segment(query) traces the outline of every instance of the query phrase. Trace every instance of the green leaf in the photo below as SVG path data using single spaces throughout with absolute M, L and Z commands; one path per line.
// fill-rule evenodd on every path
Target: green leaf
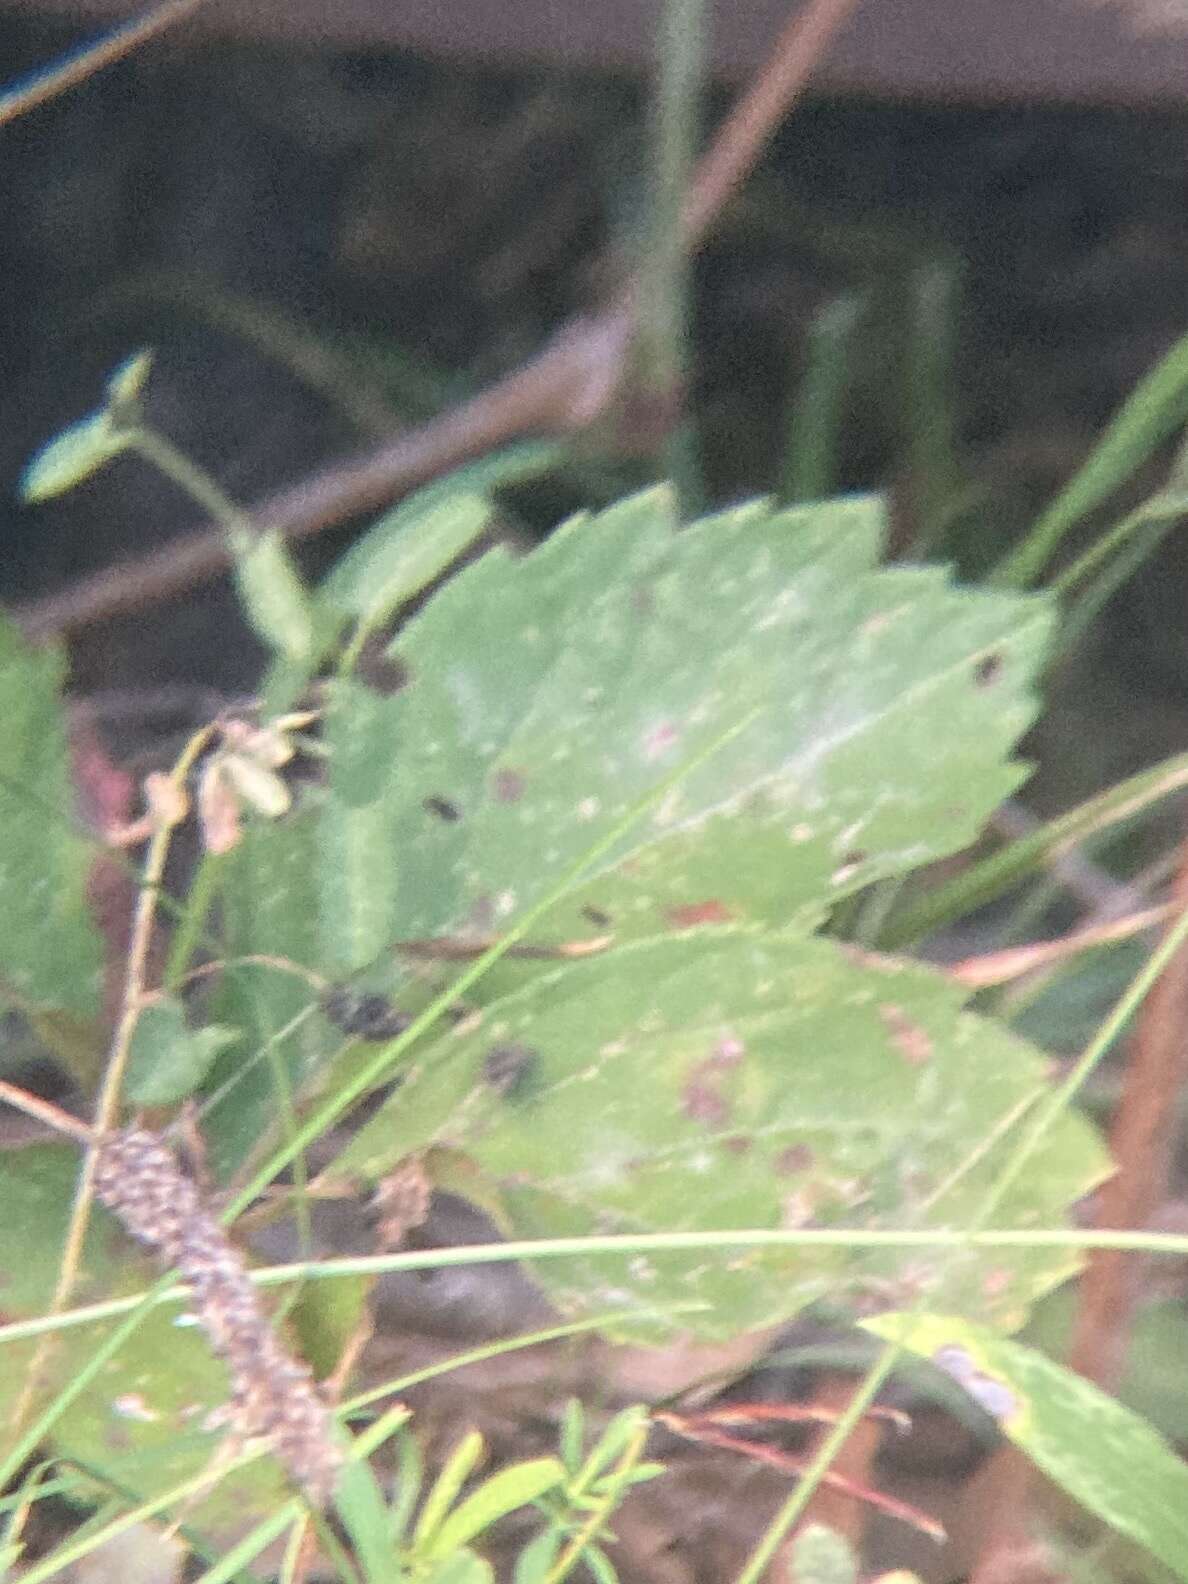
M 474 538 L 491 512 L 489 491 L 529 479 L 554 469 L 565 453 L 556 443 L 526 442 L 490 454 L 421 489 L 380 518 L 341 559 L 319 589 L 318 602 L 325 610 L 356 617 L 367 630 L 382 625 L 402 604 L 416 595 L 440 574 Z M 476 518 L 476 502 L 482 513 Z
M 216 1024 L 190 1030 L 182 1004 L 173 997 L 163 997 L 142 1009 L 131 1044 L 125 1090 L 128 1101 L 137 1106 L 170 1105 L 197 1092 L 220 1052 L 241 1041 L 239 1030 Z
M 333 1173 L 376 1180 L 405 1155 L 436 1143 L 469 1155 L 502 1208 L 501 1225 L 514 1237 L 722 1229 L 960 1227 L 973 1219 L 1013 1143 L 1012 1129 L 1048 1089 L 1046 1057 L 1003 1028 L 964 1011 L 962 991 L 929 966 L 851 954 L 830 940 L 716 930 L 644 941 L 544 973 L 416 1052 L 399 1088 L 338 1158 Z M 907 1285 L 926 1283 L 948 1303 L 1017 1327 L 1032 1300 L 1067 1275 L 1076 1262 L 1067 1252 L 1020 1249 L 988 1263 L 984 1254 L 863 1251 L 818 1247 L 542 1261 L 535 1274 L 567 1314 L 699 1300 L 709 1309 L 680 1320 L 712 1336 L 776 1322 L 823 1295 L 887 1302 Z M 1048 1134 L 1000 1210 L 1001 1226 L 1049 1226 L 1105 1174 L 1105 1156 L 1088 1124 L 1065 1115 Z M 513 1049 L 521 1054 L 514 1084 L 493 1076 L 493 1054 Z M 655 1320 L 630 1322 L 631 1335 L 655 1335 Z
M 426 1554 L 459 1493 L 483 1454 L 484 1444 L 482 1436 L 474 1429 L 464 1434 L 447 1459 L 426 1497 L 414 1531 L 412 1551 L 418 1557 Z
M 267 646 L 295 667 L 311 664 L 318 648 L 312 600 L 302 582 L 283 539 L 276 532 L 266 532 L 251 540 L 237 556 L 234 569 L 236 586 L 251 628 Z
M 214 1169 L 221 1174 L 238 1164 L 263 1138 L 274 1137 L 279 1113 L 277 1085 L 282 1081 L 295 1091 L 314 1076 L 341 1041 L 312 1009 L 313 994 L 308 979 L 297 973 L 255 965 L 235 966 L 235 959 L 259 953 L 303 969 L 319 961 L 316 826 L 311 820 L 287 818 L 273 822 L 254 821 L 245 828 L 242 841 L 222 859 L 224 941 L 230 966 L 224 975 L 214 1004 L 214 1017 L 242 1031 L 245 1045 L 217 1061 L 212 1082 L 236 1081 L 223 1100 L 214 1106 L 203 1122 Z
M 108 401 L 114 409 L 131 407 L 138 402 L 153 365 L 154 353 L 146 348 L 128 357 L 114 371 L 107 381 Z
M 20 497 L 29 502 L 39 502 L 67 492 L 99 470 L 128 446 L 127 436 L 114 426 L 106 411 L 99 411 L 66 428 L 35 455 L 24 470 L 20 484 Z
M 556 1529 L 548 1528 L 524 1546 L 516 1560 L 513 1584 L 544 1584 L 558 1555 L 562 1537 Z
M 388 1531 L 388 1511 L 377 1479 L 366 1460 L 354 1459 L 346 1464 L 338 1479 L 335 1492 L 335 1505 L 367 1584 L 398 1584 L 403 1575 L 399 1567 L 397 1551 Z M 337 1282 L 317 1285 L 337 1286 Z
M 417 1575 L 417 1584 L 493 1584 L 494 1574 L 490 1564 L 471 1550 L 461 1550 L 436 1560 L 426 1573 Z
M 605 1473 L 609 1467 L 640 1431 L 647 1417 L 646 1410 L 639 1406 L 632 1406 L 618 1413 L 606 1427 L 596 1446 L 592 1450 L 581 1469 L 580 1482 L 583 1486 L 590 1486 Z
M 900 1341 L 959 1381 L 995 1418 L 1001 1431 L 1030 1457 L 1039 1469 L 1110 1528 L 1143 1546 L 1181 1578 L 1188 1578 L 1188 1466 L 1148 1424 L 1086 1380 L 1031 1349 L 953 1316 L 890 1314 L 863 1323 L 879 1336 Z
M 1168 437 L 1188 420 L 1188 334 L 1180 339 L 1130 393 L 1091 455 L 1029 531 L 1024 540 L 1009 553 L 995 573 L 995 582 L 1012 587 L 1025 587 L 1040 575 L 1068 532 L 1128 479 Z
M 596 1584 L 619 1584 L 617 1572 L 606 1553 L 597 1544 L 586 1545 L 582 1553 L 582 1559 L 592 1574 Z
M 463 1546 L 512 1511 L 530 1504 L 565 1481 L 565 1470 L 559 1459 L 544 1457 L 511 1465 L 488 1478 L 468 1497 L 450 1512 L 429 1542 L 418 1554 L 424 1559 L 436 1560 Z
M 780 512 L 758 502 L 675 534 L 671 496 L 659 489 L 567 526 L 523 561 L 496 549 L 451 581 L 407 627 L 392 649 L 411 677 L 402 691 L 365 705 L 366 730 L 387 773 L 361 778 L 358 753 L 331 765 L 327 835 L 369 791 L 367 835 L 380 857 L 367 868 L 329 866 L 325 884 L 354 886 L 349 910 L 336 898 L 328 912 L 385 914 L 405 937 L 498 932 L 680 765 L 706 758 L 618 843 L 541 930 L 544 939 L 589 936 L 592 918 L 608 918 L 617 939 L 730 919 L 811 929 L 849 892 L 964 846 L 1024 772 L 1005 757 L 1035 711 L 1026 687 L 1041 657 L 1050 621 L 1045 601 L 955 591 L 931 569 L 876 570 L 883 512 L 872 499 Z M 736 720 L 748 722 L 724 752 L 705 753 Z M 339 956 L 349 962 L 362 947 L 344 938 Z
M 399 608 L 429 585 L 477 538 L 491 514 L 490 502 L 479 494 L 456 492 L 441 498 L 415 496 L 381 518 L 338 564 L 319 590 L 319 601 L 356 619 L 368 630 L 384 625 Z
M 788 1572 L 790 1584 L 856 1584 L 858 1569 L 852 1548 L 840 1533 L 823 1525 L 814 1523 L 809 1525 L 796 1536 L 791 1545 Z
M 76 829 L 73 818 L 74 797 L 60 692 L 65 666 L 59 650 L 26 646 L 13 625 L 0 618 L 0 918 L 0 971 L 14 997 L 37 1008 L 58 1008 L 88 1017 L 98 1010 L 103 947 L 88 908 L 87 887 L 95 853 Z
M 1141 1302 L 1134 1313 L 1122 1379 L 1116 1392 L 1117 1399 L 1171 1440 L 1178 1440 L 1188 1419 L 1188 1331 L 1179 1299 L 1161 1299 Z M 1022 1341 L 1052 1357 L 1063 1357 L 1067 1350 L 1076 1313 L 1077 1291 L 1073 1283 L 1047 1296 L 1036 1308 Z
M 305 1283 L 286 1314 L 301 1354 L 319 1380 L 331 1375 L 347 1347 L 356 1335 L 366 1313 L 368 1301 L 375 1284 L 374 1276 L 340 1277 L 334 1281 Z

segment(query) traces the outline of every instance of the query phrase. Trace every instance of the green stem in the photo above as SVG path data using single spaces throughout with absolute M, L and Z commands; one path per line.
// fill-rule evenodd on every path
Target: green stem
M 164 436 L 149 428 L 138 426 L 128 433 L 128 446 L 175 483 L 224 528 L 230 549 L 237 558 L 246 554 L 258 536 L 250 518 L 203 469 L 196 465 Z
M 888 1343 L 851 1398 L 845 1410 L 819 1446 L 802 1478 L 770 1524 L 734 1584 L 758 1584 L 784 1539 L 802 1515 L 846 1440 L 871 1406 L 880 1389 L 896 1365 L 903 1352 L 902 1342 Z
M 992 1186 L 973 1224 L 974 1231 L 985 1225 L 996 1212 L 1044 1136 L 1070 1106 L 1079 1091 L 1139 1007 L 1166 966 L 1188 936 L 1188 914 L 1187 910 L 1167 932 L 1155 950 L 1104 1020 L 1082 1054 L 1061 1083 L 1038 1109 Z
M 210 915 L 220 884 L 224 855 L 205 852 L 200 860 L 187 894 L 183 912 L 172 939 L 163 979 L 163 987 L 171 993 L 178 989 L 205 934 L 205 924 Z
M 558 1258 L 757 1249 L 784 1251 L 791 1249 L 879 1252 L 919 1249 L 1054 1250 L 1081 1252 L 1108 1249 L 1178 1258 L 1188 1258 L 1188 1236 L 1161 1232 L 1062 1228 L 969 1230 L 945 1228 L 870 1231 L 844 1228 L 783 1231 L 748 1228 L 696 1232 L 599 1235 L 454 1246 L 386 1255 L 347 1257 L 252 1269 L 249 1279 L 266 1288 L 300 1281 L 367 1277 L 392 1273 Z M 159 1289 L 27 1320 L 0 1325 L 0 1346 L 46 1333 L 103 1322 L 138 1309 L 143 1304 L 185 1303 L 188 1290 L 165 1279 Z
M 894 949 L 921 940 L 947 923 L 1000 896 L 1043 867 L 1047 860 L 1095 833 L 1130 818 L 1188 784 L 1188 754 L 1178 754 L 1119 783 L 1030 834 L 1012 842 L 952 881 L 925 894 L 920 900 L 894 913 L 879 938 L 879 949 Z

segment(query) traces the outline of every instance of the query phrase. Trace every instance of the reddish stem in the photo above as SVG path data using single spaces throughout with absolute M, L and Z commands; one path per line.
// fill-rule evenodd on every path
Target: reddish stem
M 1111 1147 L 1117 1171 L 1097 1195 L 1096 1224 L 1101 1229 L 1137 1229 L 1147 1226 L 1166 1197 L 1176 1136 L 1176 1097 L 1188 1075 L 1188 945 L 1174 955 L 1147 998 L 1129 1045 L 1121 1098 L 1111 1131 Z M 1115 1250 L 1097 1250 L 1091 1254 L 1083 1280 L 1069 1357 L 1072 1367 L 1107 1391 L 1117 1390 L 1123 1368 L 1141 1269 L 1134 1256 Z M 1172 897 L 1176 916 L 1188 908 L 1188 838 L 1184 839 Z

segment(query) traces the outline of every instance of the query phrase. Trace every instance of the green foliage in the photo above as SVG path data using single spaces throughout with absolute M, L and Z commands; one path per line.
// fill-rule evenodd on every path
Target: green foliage
M 22 479 L 21 492 L 24 499 L 32 503 L 41 502 L 69 491 L 105 466 L 111 459 L 127 449 L 127 440 L 112 424 L 107 412 L 96 412 L 62 432 L 41 451 L 27 467 Z
M 854 960 L 826 939 L 712 929 L 645 941 L 553 970 L 486 1008 L 482 1019 L 419 1050 L 398 1090 L 349 1144 L 334 1169 L 345 1178 L 380 1179 L 398 1160 L 430 1143 L 460 1151 L 484 1170 L 504 1229 L 517 1237 L 731 1228 L 943 1226 L 968 1224 L 1003 1164 L 1004 1148 L 987 1146 L 1048 1089 L 1042 1058 L 999 1026 L 963 1012 L 961 992 L 930 968 L 885 959 Z M 891 1292 L 906 1275 L 903 1255 L 793 1249 L 753 1250 L 729 1260 L 667 1254 L 625 1260 L 606 1256 L 539 1266 L 538 1277 L 568 1313 L 596 1312 L 626 1298 L 639 1306 L 696 1300 L 707 1306 L 682 1322 L 719 1335 L 784 1319 L 818 1296 Z M 1068 1273 L 1065 1255 L 1022 1251 L 996 1264 L 992 1283 L 982 1259 L 913 1266 L 913 1280 L 938 1282 L 947 1302 L 1018 1324 L 1033 1296 Z M 1000 1212 L 1003 1225 L 1043 1225 L 1092 1185 L 1103 1164 L 1086 1124 L 1069 1116 L 1053 1129 Z
M 567 525 L 525 560 L 495 549 L 448 581 L 392 640 L 393 689 L 350 667 L 361 640 L 436 576 L 483 524 L 482 498 L 435 489 L 376 526 L 311 601 L 276 600 L 268 577 L 254 593 L 255 620 L 297 675 L 332 624 L 353 619 L 345 664 L 322 685 L 324 775 L 279 798 L 241 797 L 243 833 L 219 859 L 220 937 L 227 962 L 204 1028 L 176 995 L 142 1009 L 124 1089 L 129 1103 L 162 1105 L 205 1092 L 210 1166 L 227 1176 L 251 1161 L 291 1111 L 345 1082 L 360 1058 L 310 986 L 359 984 L 413 1014 L 436 989 L 390 957 L 391 942 L 480 946 L 536 907 L 529 958 L 503 962 L 473 985 L 460 1024 L 430 1028 L 404 1056 L 400 1088 L 348 1144 L 325 1179 L 376 1180 L 409 1156 L 439 1161 L 516 1237 L 761 1228 L 873 1229 L 966 1225 L 994 1186 L 1013 1125 L 1047 1089 L 1042 1055 L 998 1025 L 964 1011 L 962 993 L 927 966 L 855 953 L 819 933 L 843 898 L 965 846 L 1024 772 L 1009 752 L 1035 711 L 1029 686 L 1044 656 L 1051 615 L 1043 599 L 957 590 L 935 569 L 879 569 L 882 511 L 865 498 L 785 511 L 755 502 L 677 531 L 669 493 L 657 489 Z M 785 1318 L 822 1293 L 884 1304 L 923 1282 L 935 1301 L 1009 1327 L 1071 1267 L 1065 1254 L 1020 1248 L 988 1271 L 960 1253 L 938 1260 L 818 1245 L 720 1257 L 694 1251 L 541 1262 L 536 1277 L 571 1314 L 623 1313 L 614 1333 L 656 1338 L 674 1305 L 684 1325 L 718 1337 Z M 486 1568 L 469 1544 L 508 1506 L 539 1500 L 551 1525 L 520 1561 L 521 1576 L 555 1581 L 583 1555 L 600 1578 L 614 1573 L 596 1537 L 622 1491 L 647 1474 L 639 1417 L 618 1421 L 589 1456 L 571 1424 L 565 1458 L 517 1466 L 462 1494 L 481 1444 L 464 1440 L 423 1503 L 402 1564 L 422 1578 Z M 1068 1115 L 1050 1129 L 998 1212 L 1002 1225 L 1050 1224 L 1101 1176 L 1103 1158 L 1088 1126 Z M 102 1380 L 106 1400 L 153 1396 L 162 1370 L 191 1405 L 219 1402 L 224 1376 L 191 1333 L 184 1365 L 140 1346 Z M 204 1451 L 173 1424 L 129 1418 L 120 1433 L 136 1451 L 138 1489 L 176 1484 Z M 45 1235 L 11 1299 L 13 1315 L 38 1313 L 52 1287 L 60 1235 Z M 293 1316 L 300 1332 L 333 1331 L 338 1344 L 311 1348 L 329 1368 L 364 1295 L 356 1286 L 342 1315 L 304 1299 Z M 59 1446 L 101 1461 L 93 1386 L 58 1423 Z M 144 1280 L 138 1260 L 88 1265 L 96 1295 Z M 37 1209 L 64 1225 L 70 1173 Z M 240 1482 L 243 1515 L 262 1510 Z
M 187 1025 L 184 1007 L 175 997 L 163 997 L 142 1009 L 132 1041 L 125 1091 L 129 1103 L 140 1106 L 172 1105 L 199 1090 L 219 1053 L 240 1040 L 238 1030 L 214 1024 L 191 1030 Z
M 933 570 L 875 570 L 883 523 L 877 502 L 860 500 L 782 513 L 756 502 L 675 533 L 670 497 L 657 491 L 632 498 L 592 520 L 577 518 L 522 564 L 497 550 L 453 580 L 403 632 L 391 650 L 410 675 L 409 685 L 367 709 L 367 723 L 390 774 L 368 811 L 401 862 L 334 868 L 341 886 L 365 886 L 370 910 L 389 897 L 389 919 L 406 938 L 497 928 L 529 905 L 672 770 L 702 754 L 733 721 L 745 723 L 729 751 L 707 761 L 619 843 L 541 933 L 546 940 L 589 934 L 582 908 L 610 915 L 617 940 L 662 932 L 691 912 L 779 927 L 815 927 L 843 895 L 962 847 L 1023 773 L 1005 757 L 1034 712 L 1026 686 L 1040 658 L 1051 618 L 1043 603 L 956 592 Z M 338 851 L 360 824 L 357 772 L 349 760 L 345 785 L 334 760 L 317 845 Z M 353 968 L 365 943 L 345 938 L 338 967 Z M 327 890 L 328 910 L 360 908 Z
M 1029 1348 L 1007 1340 L 961 1318 L 944 1315 L 887 1315 L 864 1323 L 880 1336 L 897 1339 L 959 1381 L 996 1421 L 1000 1430 L 1046 1475 L 1110 1528 L 1143 1546 L 1180 1578 L 1188 1577 L 1188 1467 L 1177 1453 L 1139 1417 L 1076 1374 Z
M 1102 1406 L 1032 1353 L 1000 1342 L 1075 1265 L 1068 1252 L 1038 1247 L 928 1251 L 862 1246 L 862 1233 L 974 1227 L 992 1204 L 995 1225 L 1025 1230 L 1058 1223 L 1106 1170 L 1093 1129 L 1065 1108 L 1036 1132 L 1025 1171 L 1005 1170 L 1051 1091 L 1044 1054 L 997 1022 L 967 1011 L 964 993 L 933 966 L 855 950 L 837 937 L 839 902 L 962 850 L 1026 772 L 1010 754 L 1034 715 L 1033 685 L 1047 654 L 1053 610 L 1045 597 L 959 589 L 937 568 L 881 568 L 882 509 L 863 497 L 784 510 L 756 501 L 679 529 L 670 491 L 654 489 L 567 524 L 527 558 L 497 548 L 445 578 L 486 526 L 488 480 L 535 465 L 523 457 L 493 459 L 455 487 L 437 486 L 388 514 L 310 594 L 276 540 L 246 540 L 233 507 L 222 503 L 248 619 L 273 650 L 272 708 L 294 699 L 319 664 L 317 741 L 294 740 L 307 715 L 223 735 L 198 777 L 237 809 L 195 884 L 223 960 L 212 990 L 181 992 L 204 920 L 190 916 L 163 994 L 140 1006 L 122 1089 L 126 1105 L 160 1107 L 197 1097 L 214 1174 L 239 1182 L 315 1102 L 327 1118 L 366 1082 L 400 1080 L 322 1172 L 321 1188 L 376 1183 L 407 1161 L 472 1196 L 516 1239 L 688 1233 L 693 1247 L 539 1260 L 533 1275 L 567 1315 L 619 1315 L 601 1327 L 610 1337 L 655 1340 L 675 1327 L 717 1338 L 784 1320 L 819 1297 L 866 1311 L 916 1300 L 961 1315 L 928 1345 L 1052 1476 L 1171 1566 L 1186 1566 L 1176 1519 L 1158 1522 L 1155 1502 L 1095 1493 L 1088 1426 Z M 628 1489 L 654 1476 L 642 1409 L 617 1415 L 591 1445 L 577 1404 L 563 1425 L 560 1452 L 478 1475 L 485 1447 L 466 1434 L 426 1490 L 405 1439 L 401 1491 L 391 1503 L 366 1462 L 351 1462 L 338 1490 L 339 1513 L 364 1579 L 489 1584 L 482 1536 L 509 1511 L 532 1506 L 541 1524 L 517 1558 L 516 1584 L 558 1584 L 578 1566 L 613 1584 L 607 1525 Z M 56 662 L 7 635 L 0 676 L 10 717 L 1 787 L 24 845 L 0 845 L 0 895 L 29 924 L 0 947 L 4 994 L 31 1015 L 94 1015 L 100 951 L 84 904 L 89 852 L 67 823 L 27 814 L 70 801 Z M 227 1373 L 194 1329 L 179 1333 L 162 1308 L 94 1379 L 85 1375 L 95 1333 L 72 1328 L 54 1351 L 52 1374 L 81 1384 L 52 1429 L 55 1451 L 145 1497 L 197 1481 L 218 1438 L 205 1415 L 227 1397 Z M 0 1277 L 11 1318 L 39 1315 L 50 1302 L 74 1193 L 75 1150 L 64 1146 L 0 1161 L 12 1222 L 0 1227 Z M 885 938 L 908 938 L 1033 871 L 1052 850 L 1183 779 L 1177 760 L 890 918 Z M 329 1373 L 364 1319 L 369 1286 L 358 1277 L 307 1287 L 290 1310 L 291 1329 L 321 1374 Z M 281 1475 L 267 1457 L 240 1469 L 197 1508 L 203 1531 L 224 1543 L 256 1519 L 274 1536 Z M 94 1216 L 81 1253 L 81 1289 L 92 1299 L 142 1289 L 147 1269 L 106 1215 Z M 1166 1449 L 1114 1404 L 1107 1439 L 1167 1505 L 1183 1501 Z M 532 917 L 523 951 L 449 988 L 450 966 Z M 797 1576 L 844 1579 L 853 1561 L 821 1531 L 797 1543 Z M 104 460 L 75 439 L 33 466 L 34 493 Z M 790 1233 L 789 1243 L 728 1251 L 695 1244 L 745 1227 Z M 147 363 L 117 373 L 108 400 L 131 425 Z M 148 431 L 131 428 L 138 449 L 184 483 L 187 465 Z M 435 999 L 463 996 L 451 1015 L 391 1037 Z M 58 876 L 56 914 L 24 894 L 43 873 Z M 370 996 L 390 1051 L 348 1010 Z M 2 1401 L 12 1402 L 34 1345 L 24 1339 Z M 801 1230 L 846 1237 L 795 1244 Z M 302 773 L 279 774 L 302 745 Z M 378 667 L 375 643 L 397 623 Z
M 94 856 L 74 815 L 74 792 L 59 691 L 65 674 L 62 656 L 55 648 L 35 649 L 23 641 L 12 624 L 0 619 L 0 858 L 0 995 L 30 1013 L 58 1009 L 89 1017 L 97 1010 L 101 962 L 101 942 L 89 908 L 87 887 Z

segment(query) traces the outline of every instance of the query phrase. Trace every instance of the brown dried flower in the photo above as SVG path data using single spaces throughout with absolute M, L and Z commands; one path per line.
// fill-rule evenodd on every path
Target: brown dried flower
M 194 1311 L 215 1352 L 226 1361 L 232 1378 L 231 1424 L 244 1437 L 261 1436 L 313 1504 L 322 1508 L 331 1496 L 343 1458 L 332 1415 L 318 1393 L 308 1367 L 285 1352 L 262 1307 L 242 1257 L 158 1135 L 134 1126 L 107 1136 L 96 1147 L 95 1192 L 134 1237 L 154 1249 L 166 1265 L 176 1269 L 190 1286 Z

